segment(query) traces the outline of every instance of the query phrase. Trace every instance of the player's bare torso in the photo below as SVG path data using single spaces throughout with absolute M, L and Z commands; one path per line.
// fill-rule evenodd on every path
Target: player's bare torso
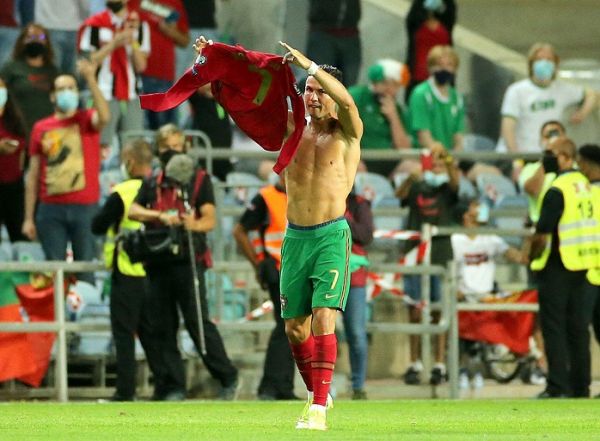
M 346 198 L 352 188 L 360 155 L 358 141 L 354 142 L 348 141 L 342 132 L 337 120 L 331 119 L 326 126 L 320 129 L 310 124 L 306 126 L 297 151 L 292 161 L 285 170 L 288 201 L 287 216 L 290 223 L 306 226 L 320 224 L 344 215 L 346 206 Z

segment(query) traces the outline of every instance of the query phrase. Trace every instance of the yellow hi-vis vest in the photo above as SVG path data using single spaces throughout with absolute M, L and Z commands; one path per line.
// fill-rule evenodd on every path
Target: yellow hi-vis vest
M 117 230 L 113 225 L 108 229 L 104 249 L 105 266 L 109 269 L 113 268 L 113 261 L 117 234 L 127 231 L 136 230 L 141 228 L 142 223 L 128 219 L 128 212 L 142 184 L 142 179 L 130 179 L 114 186 L 113 191 L 118 193 L 124 205 L 124 213 L 119 224 Z M 142 263 L 131 263 L 129 257 L 119 244 L 117 259 L 117 266 L 120 272 L 125 275 L 135 277 L 144 277 L 146 274 Z
M 558 225 L 559 251 L 562 262 L 566 269 L 573 271 L 585 270 L 599 267 L 600 257 L 600 226 L 598 213 L 594 206 L 594 199 L 590 183 L 584 175 L 577 171 L 561 174 L 553 181 L 552 187 L 561 190 L 564 202 L 564 209 Z M 550 237 L 542 255 L 531 263 L 531 270 L 538 271 L 545 267 L 550 253 L 551 242 Z
M 600 187 L 596 185 L 592 185 L 592 191 L 594 199 L 594 213 L 597 220 L 600 225 Z M 590 283 L 597 286 L 600 285 L 600 264 L 595 268 L 588 270 L 587 274 L 587 278 Z

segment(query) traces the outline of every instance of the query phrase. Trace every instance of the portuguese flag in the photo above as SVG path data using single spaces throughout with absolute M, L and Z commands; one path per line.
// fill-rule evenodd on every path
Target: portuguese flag
M 533 332 L 536 314 L 532 312 L 502 311 L 459 311 L 459 334 L 461 338 L 476 341 L 482 341 L 493 344 L 503 344 L 516 353 L 523 354 L 529 352 L 529 338 Z M 489 303 L 526 303 L 530 304 L 537 303 L 537 290 L 525 290 L 503 298 L 484 300 Z
M 54 340 L 54 333 L 28 333 L 0 332 L 0 382 L 15 379 L 36 387 L 40 385 L 48 366 L 51 348 Z M 23 283 L 28 281 L 28 274 L 20 273 L 0 272 L 0 321 L 9 322 L 24 322 L 24 314 L 32 321 L 43 320 L 52 320 L 54 315 L 52 291 L 35 293 L 33 301 L 20 302 L 16 287 L 31 286 Z

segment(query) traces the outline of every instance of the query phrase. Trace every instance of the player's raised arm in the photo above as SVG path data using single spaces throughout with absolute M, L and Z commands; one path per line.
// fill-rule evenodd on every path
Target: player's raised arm
M 338 106 L 338 119 L 344 133 L 348 138 L 359 139 L 362 137 L 363 129 L 363 125 L 357 108 L 353 99 L 343 84 L 331 75 L 318 67 L 316 64 L 299 51 L 293 48 L 284 42 L 279 43 L 288 51 L 284 56 L 283 62 L 290 62 L 300 67 L 305 70 L 319 82 L 325 92 L 335 101 Z

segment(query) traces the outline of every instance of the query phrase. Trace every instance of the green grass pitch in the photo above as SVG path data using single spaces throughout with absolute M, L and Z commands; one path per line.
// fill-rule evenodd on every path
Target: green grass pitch
M 68 404 L 19 402 L 0 404 L 0 441 L 69 440 L 93 441 L 98 440 L 148 441 L 191 440 L 275 440 L 279 441 L 320 439 L 325 440 L 437 440 L 508 440 L 513 441 L 528 440 L 600 440 L 600 400 L 470 400 L 460 401 L 438 400 L 368 401 L 360 402 L 339 400 L 328 414 L 329 431 L 325 432 L 299 431 L 294 429 L 294 424 L 303 407 L 303 402 L 274 402 L 240 401 L 231 403 L 208 401 L 192 401 L 181 403 L 72 403 Z

